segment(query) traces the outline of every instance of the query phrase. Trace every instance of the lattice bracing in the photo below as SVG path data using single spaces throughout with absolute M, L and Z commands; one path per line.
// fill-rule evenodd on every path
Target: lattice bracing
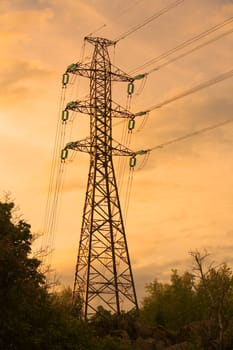
M 90 115 L 90 139 L 69 143 L 66 147 L 90 153 L 90 163 L 83 217 L 74 284 L 74 300 L 81 300 L 83 304 L 83 315 L 86 319 L 97 312 L 99 306 L 116 313 L 120 313 L 125 309 L 137 308 L 137 300 L 124 227 L 113 162 L 113 155 L 132 155 L 131 151 L 118 143 L 113 146 L 112 129 L 112 117 L 130 118 L 131 114 L 118 105 L 112 103 L 112 95 L 111 88 L 112 80 L 132 82 L 132 78 L 114 67 L 113 73 L 107 46 L 114 45 L 114 42 L 101 38 L 86 38 L 86 40 L 95 46 L 91 65 L 79 66 L 69 72 L 90 78 L 90 101 L 75 101 L 67 105 L 67 109 L 75 110 Z

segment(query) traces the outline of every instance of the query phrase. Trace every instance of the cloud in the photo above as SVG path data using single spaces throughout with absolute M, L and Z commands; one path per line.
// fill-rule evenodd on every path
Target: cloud
M 146 149 L 165 144 L 163 147 L 152 152 L 150 158 L 155 159 L 166 154 L 169 157 L 175 158 L 180 157 L 186 158 L 191 156 L 197 159 L 200 157 L 200 152 L 211 148 L 222 149 L 230 151 L 232 146 L 231 129 L 231 124 L 220 126 L 215 129 L 192 136 L 189 138 L 170 144 L 166 145 L 166 143 L 170 141 L 207 127 L 214 125 L 231 118 L 231 112 L 233 107 L 231 99 L 222 97 L 221 98 L 204 99 L 199 102 L 193 102 L 185 104 L 175 114 L 172 112 L 177 110 L 177 105 L 174 104 L 173 108 L 168 111 L 164 109 L 158 117 L 155 113 L 150 113 L 148 122 L 144 129 L 140 134 L 136 135 L 136 146 L 132 146 L 135 150 L 137 146 Z M 142 133 L 147 135 L 147 140 L 142 143 L 140 141 Z M 147 168 L 151 168 L 153 162 L 149 161 L 146 165 Z M 138 117 L 136 123 L 137 126 L 140 122 Z M 198 146 L 202 144 L 202 149 Z M 156 161 L 153 163 L 156 165 Z
M 9 13 L 1 13 L 0 17 L 2 28 L 1 36 L 4 36 L 5 33 L 11 33 L 17 34 L 17 32 L 21 32 L 31 28 L 34 32 L 25 32 L 25 33 L 29 39 L 31 33 L 35 34 L 34 29 L 37 29 L 37 34 L 41 34 L 38 29 L 45 29 L 42 27 L 45 27 L 53 17 L 53 11 L 48 8 L 41 10 L 39 9 L 21 8 L 18 10 L 14 8 L 9 8 Z
M 0 99 L 1 105 L 9 106 L 9 104 L 14 103 L 19 100 L 25 98 L 29 98 L 32 94 L 33 88 L 37 81 L 44 81 L 50 77 L 53 72 L 43 67 L 39 64 L 35 62 L 23 61 L 12 60 L 10 65 L 7 65 L 6 62 L 2 64 L 2 69 L 0 81 Z
M 10 2 L 7 0 L 2 0 L 1 3 L 1 8 L 3 12 L 10 12 L 14 10 L 15 11 L 20 11 L 37 10 L 41 10 L 48 7 L 51 3 L 51 1 L 49 0 L 11 0 Z

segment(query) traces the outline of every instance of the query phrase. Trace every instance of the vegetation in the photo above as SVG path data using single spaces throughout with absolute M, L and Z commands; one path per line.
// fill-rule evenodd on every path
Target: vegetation
M 233 349 L 233 271 L 224 263 L 214 267 L 212 263 L 208 264 L 208 254 L 196 251 L 189 253 L 193 259 L 193 272 L 186 272 L 182 275 L 178 275 L 176 270 L 172 270 L 171 280 L 169 284 L 161 284 L 156 280 L 147 286 L 148 296 L 144 299 L 141 311 L 141 321 L 149 326 L 161 326 L 177 335 L 182 340 L 192 342 L 195 337 L 204 349 Z
M 30 231 L 30 226 L 22 220 L 14 223 L 13 214 L 14 203 L 0 203 L 0 310 L 0 349 L 9 350 L 21 350 L 41 349 L 45 350 L 86 349 L 91 349 L 91 342 L 92 340 L 83 325 L 79 322 L 70 314 L 68 306 L 65 300 L 66 294 L 65 292 L 60 296 L 49 294 L 45 283 L 45 277 L 38 270 L 41 261 L 30 256 L 31 251 L 32 235 Z
M 97 314 L 87 323 L 81 322 L 73 311 L 71 302 L 72 298 L 72 289 L 66 288 L 60 293 L 49 293 L 44 275 L 40 271 L 40 261 L 32 256 L 31 247 L 33 237 L 30 230 L 30 226 L 22 220 L 14 219 L 14 203 L 0 201 L 0 349 L 9 350 L 122 350 L 178 349 L 198 350 L 233 350 L 233 273 L 231 268 L 224 263 L 216 266 L 209 262 L 209 254 L 196 251 L 190 253 L 193 264 L 192 271 L 179 274 L 177 270 L 172 270 L 170 283 L 160 283 L 156 279 L 146 287 L 147 294 L 142 303 L 139 314 L 134 311 L 120 315 L 114 315 L 100 307 Z

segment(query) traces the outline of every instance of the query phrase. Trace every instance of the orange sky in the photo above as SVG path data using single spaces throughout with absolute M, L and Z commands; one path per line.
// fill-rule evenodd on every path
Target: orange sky
M 2 166 L 1 179 L 1 192 L 10 191 L 25 217 L 31 224 L 34 232 L 41 232 L 47 194 L 51 161 L 61 90 L 61 75 L 69 64 L 79 60 L 84 37 L 104 24 L 105 28 L 95 35 L 113 39 L 171 2 L 166 0 L 117 0 L 111 1 L 101 0 L 0 0 L 1 48 L 0 98 L 1 132 L 0 143 L 1 149 L 0 158 Z M 226 261 L 232 264 L 233 234 L 233 123 L 210 132 L 169 146 L 151 153 L 146 165 L 140 170 L 141 159 L 137 158 L 139 166 L 135 170 L 126 225 L 128 242 L 139 299 L 144 295 L 144 285 L 156 277 L 160 280 L 166 280 L 170 274 L 171 268 L 177 268 L 181 271 L 190 268 L 191 264 L 188 254 L 190 250 L 207 248 L 216 261 Z M 114 52 L 110 50 L 112 60 L 116 66 L 128 72 L 197 34 L 233 16 L 233 4 L 231 0 L 185 0 L 182 4 L 118 43 Z M 130 147 L 135 150 L 151 147 L 189 132 L 232 117 L 232 94 L 233 80 L 229 79 L 152 112 L 144 128 L 133 135 Z M 231 34 L 149 75 L 143 92 L 133 97 L 131 109 L 134 113 L 145 109 L 205 80 L 232 69 L 233 42 Z M 88 168 L 88 155 L 77 154 L 75 160 L 67 165 L 59 222 L 55 238 L 53 262 L 62 284 L 72 284 L 77 251 Z M 67 141 L 78 140 L 87 136 L 88 117 L 76 116 L 72 131 L 68 125 Z M 87 92 L 86 83 L 80 78 L 78 89 L 68 88 L 67 99 L 82 98 Z M 120 88 L 114 86 L 115 100 L 125 107 L 127 86 L 123 84 Z M 215 34 L 232 29 L 232 23 Z M 92 47 L 87 46 L 85 55 L 90 55 Z M 119 130 L 114 137 L 120 139 Z M 126 192 L 122 190 L 122 203 Z

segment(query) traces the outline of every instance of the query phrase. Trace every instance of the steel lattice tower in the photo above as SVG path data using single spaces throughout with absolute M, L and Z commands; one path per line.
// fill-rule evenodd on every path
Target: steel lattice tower
M 86 319 L 97 312 L 99 306 L 118 314 L 126 307 L 127 309 L 138 308 L 134 282 L 127 244 L 113 162 L 113 155 L 131 155 L 130 150 L 119 144 L 113 147 L 112 130 L 112 117 L 131 118 L 131 114 L 118 105 L 112 102 L 112 81 L 124 81 L 133 82 L 132 78 L 118 69 L 112 66 L 107 47 L 116 43 L 103 38 L 86 37 L 85 39 L 94 46 L 94 50 L 91 63 L 87 64 L 76 63 L 69 66 L 66 73 L 71 73 L 90 78 L 90 101 L 75 101 L 68 103 L 65 111 L 73 110 L 90 115 L 90 139 L 70 143 L 65 147 L 90 153 L 90 164 L 79 247 L 76 267 L 74 287 L 74 299 L 83 301 L 83 317 Z

